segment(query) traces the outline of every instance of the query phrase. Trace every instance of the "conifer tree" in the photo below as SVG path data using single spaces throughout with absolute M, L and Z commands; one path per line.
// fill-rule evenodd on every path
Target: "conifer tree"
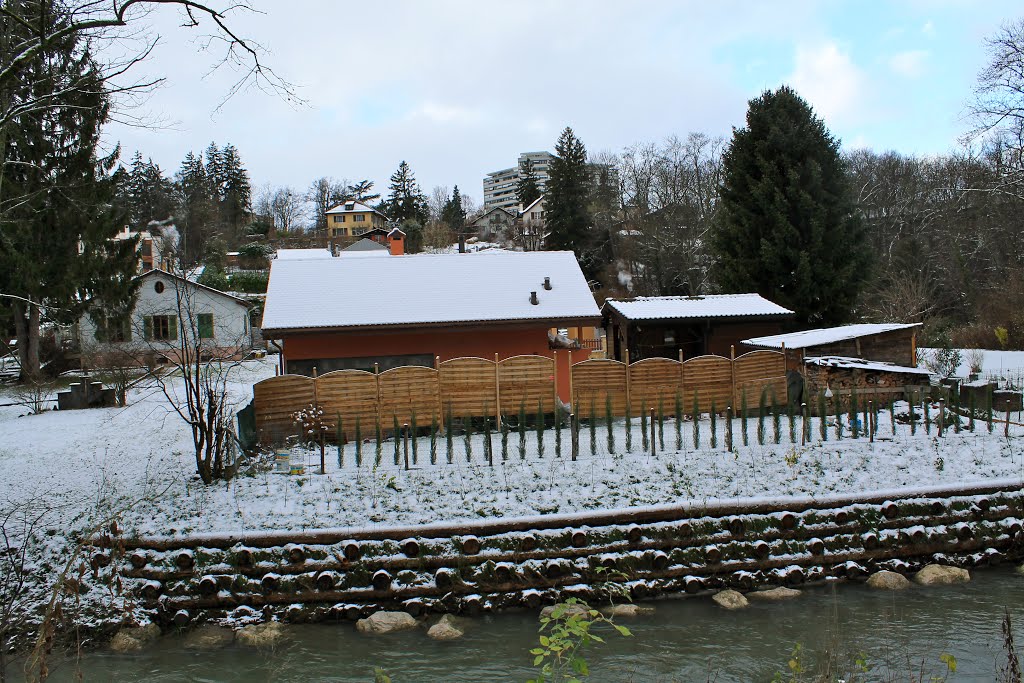
M 742 292 L 754 291 L 795 311 L 798 325 L 828 325 L 847 321 L 868 271 L 869 259 L 863 225 L 856 215 L 845 164 L 839 152 L 839 144 L 805 100 L 785 85 L 775 91 L 767 91 L 749 103 L 745 127 L 737 129 L 723 159 L 724 177 L 711 244 L 718 258 L 716 276 L 723 291 Z
M 550 164 L 545 203 L 547 238 L 544 246 L 550 250 L 569 250 L 574 251 L 586 276 L 591 279 L 596 275 L 602 265 L 594 255 L 588 208 L 589 202 L 589 186 L 586 148 L 570 127 L 566 127 L 560 136 L 555 148 L 555 157 Z
M 444 205 L 442 209 L 440 217 L 441 221 L 447 225 L 451 231 L 457 234 L 465 232 L 466 212 L 463 206 L 461 195 L 457 185 L 453 189 L 452 195 Z
M 44 316 L 61 323 L 73 323 L 87 307 L 122 317 L 130 309 L 135 290 L 131 281 L 136 269 L 136 244 L 133 240 L 111 241 L 124 223 L 124 214 L 115 197 L 116 183 L 112 173 L 119 149 L 102 158 L 98 152 L 101 126 L 108 120 L 110 100 L 101 71 L 84 41 L 75 32 L 61 32 L 69 18 L 48 3 L 26 3 L 4 9 L 4 46 L 29 39 L 31 30 L 53 36 L 22 64 L 13 78 L 0 87 L 0 99 L 49 103 L 45 106 L 27 107 L 0 131 L 4 162 L 0 176 L 0 293 L 16 297 L 12 306 L 22 378 L 35 381 L 40 373 L 40 325 Z M 23 12 L 22 21 L 9 21 L 11 10 Z
M 420 225 L 424 225 L 429 218 L 429 211 L 426 198 L 422 192 L 408 163 L 403 160 L 394 174 L 390 177 L 389 194 L 384 204 L 383 212 L 393 221 L 400 224 L 406 221 L 414 221 Z
M 516 189 L 517 199 L 522 207 L 528 206 L 541 195 L 537 177 L 531 160 L 527 158 L 520 165 Z

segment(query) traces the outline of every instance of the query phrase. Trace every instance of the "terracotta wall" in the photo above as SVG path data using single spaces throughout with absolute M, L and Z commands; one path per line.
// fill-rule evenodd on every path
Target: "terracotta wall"
M 329 358 L 351 358 L 398 355 L 427 354 L 439 357 L 441 361 L 464 357 L 479 357 L 492 360 L 497 352 L 499 360 L 519 355 L 539 355 L 556 358 L 557 385 L 559 394 L 565 402 L 569 400 L 569 351 L 548 349 L 548 327 L 505 330 L 490 328 L 472 328 L 405 333 L 352 334 L 327 334 L 291 337 L 284 340 L 283 361 Z M 587 350 L 572 351 L 572 363 L 580 362 L 590 357 Z

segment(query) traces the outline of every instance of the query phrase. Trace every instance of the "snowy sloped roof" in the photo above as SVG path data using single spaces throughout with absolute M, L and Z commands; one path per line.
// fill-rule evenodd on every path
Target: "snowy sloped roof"
M 370 212 L 375 213 L 386 218 L 385 214 L 382 213 L 371 207 L 359 202 L 350 201 L 334 206 L 325 213 L 329 215 L 359 212 Z
M 783 344 L 790 349 L 808 348 L 843 341 L 920 326 L 920 322 L 911 324 L 856 324 L 827 328 L 823 328 L 754 338 L 742 340 L 742 344 L 766 348 L 781 348 Z
M 387 326 L 436 326 L 478 322 L 537 321 L 550 326 L 596 321 L 600 314 L 573 252 L 512 252 L 488 251 L 468 254 L 422 254 L 376 259 L 275 260 L 272 264 L 262 327 L 265 335 L 315 329 L 352 329 Z M 530 292 L 536 292 L 540 303 L 530 304 Z M 544 277 L 551 279 L 552 290 L 544 290 Z
M 340 251 L 338 255 L 349 255 L 354 252 L 381 252 L 388 255 L 390 252 L 386 246 L 368 238 L 361 238 Z
M 890 363 L 838 356 L 822 356 L 822 357 L 805 358 L 804 364 L 845 369 L 856 369 L 880 372 L 887 372 L 928 376 L 932 374 L 926 369 L 896 365 Z
M 329 259 L 333 258 L 330 250 L 319 248 L 297 248 L 293 249 L 278 249 L 276 253 L 276 260 L 300 260 L 323 259 Z
M 628 320 L 660 320 L 745 317 L 780 316 L 790 316 L 793 312 L 766 299 L 755 293 L 726 294 L 691 297 L 675 296 L 653 297 L 639 297 L 624 300 L 608 299 L 604 306 L 616 311 Z

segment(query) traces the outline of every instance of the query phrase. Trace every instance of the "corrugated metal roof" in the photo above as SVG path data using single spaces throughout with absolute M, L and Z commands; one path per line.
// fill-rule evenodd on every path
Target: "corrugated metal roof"
M 424 254 L 365 259 L 275 260 L 272 264 L 262 327 L 272 332 L 303 329 L 431 325 L 468 322 L 596 319 L 601 316 L 573 252 L 518 252 L 488 251 L 465 254 Z M 530 304 L 530 293 L 536 291 L 540 303 Z M 551 278 L 552 290 L 544 290 L 544 277 Z
M 793 349 L 806 348 L 839 342 L 877 334 L 920 326 L 920 323 L 904 324 L 869 324 L 865 323 L 818 329 L 760 337 L 743 340 L 741 343 L 752 346 L 768 348 L 781 348 L 784 342 L 786 348 Z
M 731 294 L 708 295 L 693 297 L 640 297 L 622 300 L 610 299 L 606 301 L 605 306 L 615 310 L 628 320 L 661 320 L 775 316 L 790 316 L 793 312 L 766 299 L 755 293 Z

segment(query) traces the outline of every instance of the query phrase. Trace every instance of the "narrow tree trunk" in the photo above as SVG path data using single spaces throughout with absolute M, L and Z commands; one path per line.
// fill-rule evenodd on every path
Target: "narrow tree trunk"
M 39 377 L 39 334 L 40 312 L 37 306 L 20 302 L 15 304 L 14 309 L 15 313 L 14 317 L 18 347 L 19 362 L 21 367 L 20 378 L 21 382 L 37 381 Z

